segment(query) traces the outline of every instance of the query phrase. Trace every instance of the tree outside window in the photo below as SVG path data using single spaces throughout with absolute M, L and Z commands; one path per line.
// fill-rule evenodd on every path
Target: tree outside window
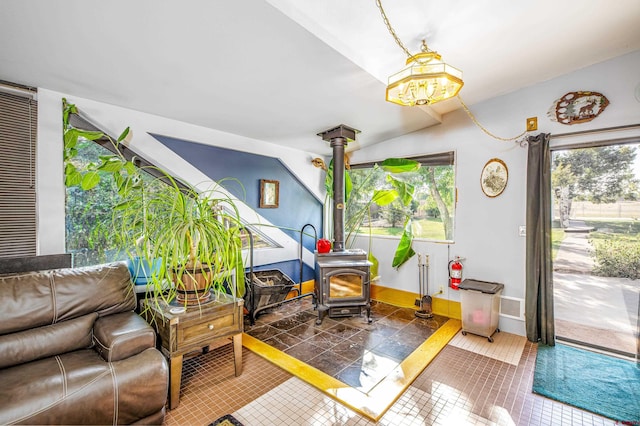
M 386 172 L 375 164 L 351 165 L 350 174 L 353 184 L 345 215 L 347 224 L 361 222 L 357 232 L 376 235 L 400 236 L 404 233 L 405 218 L 410 216 L 413 237 L 435 241 L 454 241 L 455 193 L 455 170 L 453 162 L 453 152 L 450 153 L 408 158 L 419 162 L 422 166 L 415 171 L 397 174 Z M 372 203 L 366 216 L 360 220 L 357 216 L 372 198 L 375 190 L 391 189 L 390 176 L 413 188 L 413 195 L 411 201 L 405 205 L 400 196 L 389 204 L 382 206 Z

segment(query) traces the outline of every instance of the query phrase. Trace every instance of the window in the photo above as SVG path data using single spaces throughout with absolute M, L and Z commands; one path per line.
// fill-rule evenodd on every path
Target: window
M 438 241 L 454 241 L 455 193 L 455 180 L 454 151 L 444 153 L 412 157 L 406 159 L 417 161 L 421 166 L 417 171 L 400 173 L 391 173 L 374 163 L 351 165 L 350 174 L 353 188 L 347 204 L 345 215 L 346 231 L 350 232 L 349 227 L 355 228 L 354 224 L 359 223 L 359 233 L 371 233 L 375 235 L 402 236 L 406 217 L 410 218 L 414 238 Z M 413 195 L 406 206 L 397 199 L 390 204 L 382 206 L 371 202 L 375 190 L 392 188 L 392 178 L 415 187 Z M 368 213 L 362 213 L 370 205 Z
M 36 255 L 36 200 L 35 173 L 37 118 L 37 102 L 34 98 L 32 89 L 2 85 L 0 95 L 0 230 L 0 257 L 8 257 Z
M 84 190 L 78 186 L 66 186 L 65 221 L 66 252 L 72 254 L 73 266 L 84 266 L 128 259 L 128 252 L 116 248 L 119 246 L 113 231 L 114 212 L 118 214 L 116 206 L 123 201 L 118 194 L 113 178 L 106 178 L 108 173 L 99 171 L 100 179 L 98 185 L 88 190 Z M 83 169 L 89 163 L 101 164 L 100 157 L 113 155 L 113 143 L 104 137 L 94 141 L 80 138 L 75 148 L 78 152 L 71 161 L 77 169 Z M 161 192 L 164 186 L 163 175 L 148 161 L 125 146 L 120 146 L 121 152 L 126 159 L 134 162 L 138 169 L 144 171 L 140 174 L 147 191 Z M 73 114 L 69 120 L 71 127 L 104 133 L 80 115 Z M 276 247 L 275 243 L 251 227 L 255 248 Z M 245 235 L 242 242 L 245 247 L 249 247 L 249 242 Z
M 116 240 L 112 232 L 112 224 L 114 209 L 122 200 L 118 195 L 112 180 L 106 177 L 107 172 L 99 172 L 101 179 L 97 186 L 89 190 L 84 190 L 77 186 L 66 187 L 65 220 L 65 232 L 66 252 L 72 254 L 72 264 L 77 267 L 98 264 L 127 259 L 127 253 L 118 250 Z M 78 154 L 73 161 L 77 168 L 82 168 L 91 162 L 100 163 L 99 157 L 113 153 L 94 141 L 83 139 L 77 145 Z M 162 183 L 146 172 L 141 175 L 147 187 L 151 186 L 156 190 L 161 190 Z

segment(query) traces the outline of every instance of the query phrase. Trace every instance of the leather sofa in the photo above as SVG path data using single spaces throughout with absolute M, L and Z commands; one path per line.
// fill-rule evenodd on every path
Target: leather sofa
M 0 424 L 161 424 L 164 420 L 168 386 L 168 367 L 166 359 L 156 348 L 155 330 L 134 312 L 136 300 L 127 266 L 123 263 L 112 263 L 93 267 L 40 271 L 0 276 Z

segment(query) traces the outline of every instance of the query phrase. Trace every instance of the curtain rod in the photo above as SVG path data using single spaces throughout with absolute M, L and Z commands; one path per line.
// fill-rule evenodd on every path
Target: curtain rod
M 551 134 L 551 139 L 561 138 L 587 134 L 601 133 L 613 131 L 625 130 L 629 129 L 640 128 L 640 123 L 632 124 L 628 125 L 605 128 L 586 130 L 566 133 L 558 134 Z

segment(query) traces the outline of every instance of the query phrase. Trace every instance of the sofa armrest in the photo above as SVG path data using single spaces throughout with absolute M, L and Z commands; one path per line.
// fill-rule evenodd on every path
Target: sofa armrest
M 105 361 L 111 362 L 124 359 L 141 352 L 148 348 L 155 348 L 156 337 L 155 330 L 139 316 L 132 311 L 104 316 L 97 319 L 94 325 L 94 336 L 95 348 Z

